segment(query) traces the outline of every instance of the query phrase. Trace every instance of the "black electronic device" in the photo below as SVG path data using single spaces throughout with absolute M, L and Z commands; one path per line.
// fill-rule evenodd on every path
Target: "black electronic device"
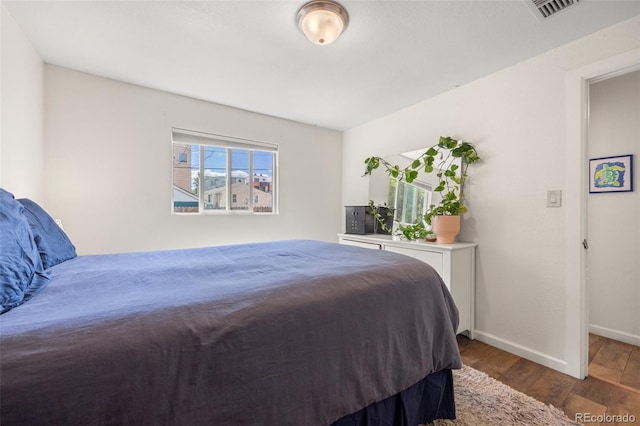
M 390 231 L 383 230 L 373 214 L 370 213 L 370 206 L 345 206 L 345 234 L 372 234 L 376 233 L 383 234 L 390 234 Z M 381 216 L 385 218 L 385 224 L 390 229 L 393 224 L 393 216 L 387 216 L 389 209 L 385 207 L 377 207 L 378 211 Z

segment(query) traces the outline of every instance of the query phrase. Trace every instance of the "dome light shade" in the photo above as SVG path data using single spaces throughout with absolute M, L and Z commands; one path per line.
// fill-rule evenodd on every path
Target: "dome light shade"
M 346 28 L 349 20 L 346 10 L 340 5 L 332 1 L 319 0 L 315 0 L 306 4 L 298 11 L 297 18 L 300 29 L 311 42 L 318 45 L 327 45 L 335 41 Z

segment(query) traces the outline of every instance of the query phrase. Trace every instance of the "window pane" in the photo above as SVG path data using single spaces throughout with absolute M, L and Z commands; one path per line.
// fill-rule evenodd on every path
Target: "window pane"
M 198 184 L 197 186 L 199 166 L 199 145 L 179 144 L 173 144 L 173 206 L 174 212 L 187 213 L 199 213 Z
M 274 153 L 263 151 L 253 151 L 253 191 L 254 199 L 253 212 L 273 212 L 273 181 L 274 159 Z
M 390 178 L 389 181 L 388 205 L 395 208 L 396 194 L 397 180 L 393 178 Z
M 407 223 L 416 223 L 418 214 L 418 188 L 412 185 L 405 185 L 406 190 L 405 203 L 405 214 L 404 221 Z
M 396 209 L 395 215 L 395 219 L 399 221 L 403 224 L 411 224 L 416 223 L 422 220 L 427 206 L 430 201 L 431 191 L 421 185 L 419 186 L 402 182 L 398 182 L 394 179 L 391 180 L 389 197 L 395 199 L 394 205 Z M 397 185 L 397 192 L 393 190 Z
M 209 210 L 225 210 L 227 203 L 227 180 L 226 176 L 227 158 L 226 149 L 222 147 L 208 146 L 204 146 L 204 172 L 205 176 L 204 187 L 204 209 Z
M 251 152 L 247 150 L 239 149 L 231 149 L 229 150 L 231 157 L 231 193 L 232 195 L 231 210 L 249 210 L 250 182 L 249 157 Z
M 400 222 L 404 224 L 406 222 L 404 218 L 405 206 L 404 204 L 405 200 L 405 190 L 406 184 L 403 182 L 397 182 L 397 189 L 395 206 L 396 208 L 396 219 Z

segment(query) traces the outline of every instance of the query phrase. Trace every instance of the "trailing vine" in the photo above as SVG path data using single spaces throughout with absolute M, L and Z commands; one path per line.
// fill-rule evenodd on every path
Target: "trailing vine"
M 439 139 L 437 144 L 429 148 L 408 166 L 403 168 L 396 164 L 392 164 L 380 157 L 376 156 L 370 157 L 365 160 L 365 175 L 369 175 L 375 170 L 382 166 L 390 176 L 400 181 L 411 183 L 416 179 L 421 171 L 428 174 L 435 172 L 438 179 L 438 185 L 432 190 L 441 194 L 441 201 L 437 204 L 431 204 L 424 216 L 424 220 L 411 225 L 398 227 L 404 236 L 409 239 L 425 238 L 424 231 L 429 231 L 424 224 L 431 225 L 433 217 L 439 215 L 460 215 L 469 211 L 464 204 L 463 186 L 467 176 L 467 169 L 470 164 L 477 163 L 480 159 L 475 147 L 470 143 L 444 136 Z M 459 165 L 455 163 L 457 159 L 461 160 Z

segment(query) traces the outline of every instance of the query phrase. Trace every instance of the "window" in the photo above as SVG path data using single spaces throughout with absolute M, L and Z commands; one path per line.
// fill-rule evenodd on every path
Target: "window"
M 423 219 L 424 214 L 431 202 L 432 191 L 430 185 L 425 184 L 415 181 L 410 184 L 403 181 L 398 182 L 398 180 L 391 178 L 389 188 L 389 205 L 395 207 L 395 220 L 401 223 L 402 225 L 413 224 Z
M 277 205 L 276 201 L 278 145 L 179 129 L 173 129 L 172 138 L 173 157 L 172 178 L 172 212 L 179 213 L 203 214 L 210 213 L 277 213 Z

